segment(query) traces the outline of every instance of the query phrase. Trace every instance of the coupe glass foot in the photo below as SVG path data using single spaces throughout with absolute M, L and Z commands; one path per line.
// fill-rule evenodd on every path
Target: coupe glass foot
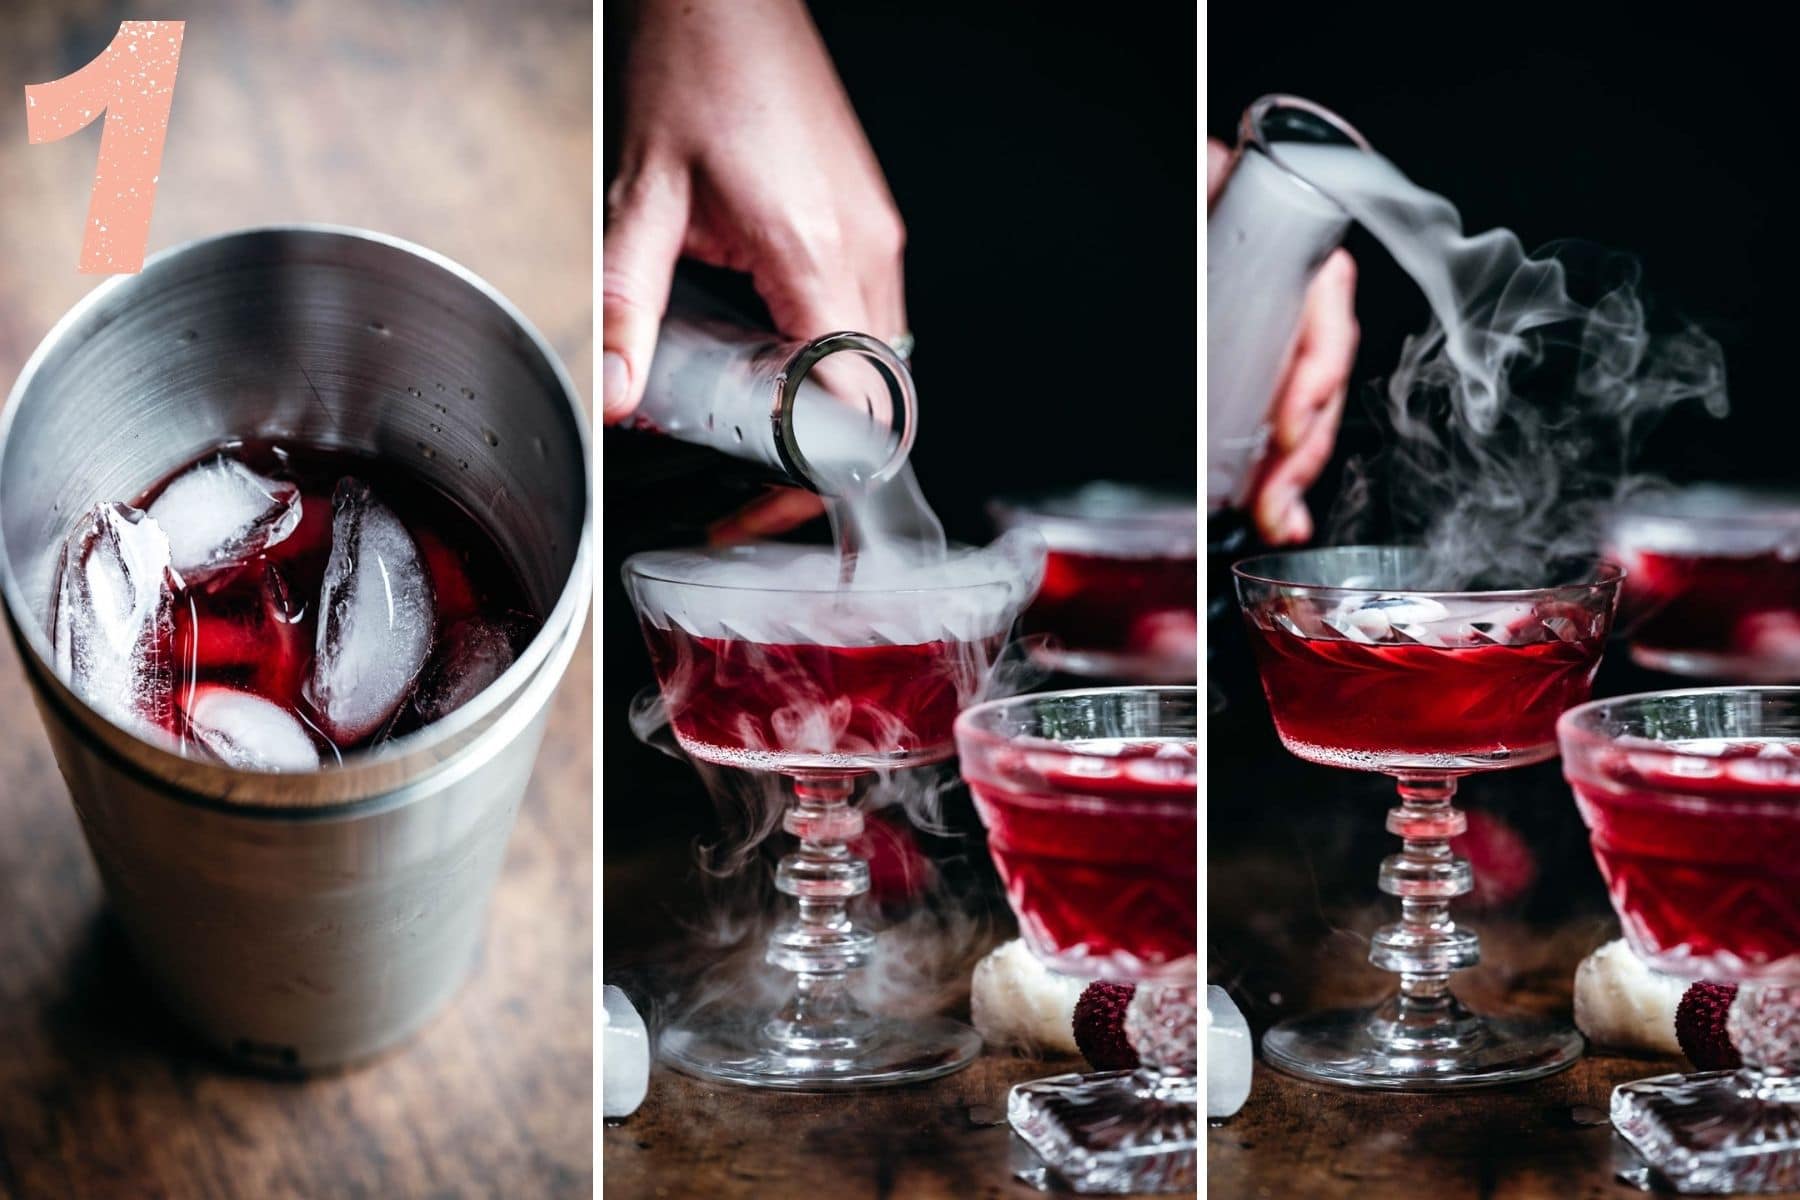
M 1640 1153 L 1652 1170 L 1678 1192 L 1688 1194 L 1746 1194 L 1800 1190 L 1800 1091 L 1786 1096 L 1778 1089 L 1751 1086 L 1740 1073 L 1729 1071 L 1655 1077 L 1621 1085 L 1612 1093 L 1611 1116 L 1614 1127 Z
M 1094 1194 L 1195 1191 L 1198 1177 L 1197 1086 L 1193 1078 L 1167 1076 L 1145 1071 L 1122 1071 L 1086 1075 L 1068 1074 L 1014 1086 L 1009 1096 L 1008 1115 L 1011 1127 L 1042 1160 L 1042 1170 L 1025 1178 L 1039 1188 Z
M 664 1061 L 682 1072 L 708 1081 L 796 1091 L 844 1091 L 900 1085 L 946 1076 L 968 1065 L 981 1052 L 981 1038 L 972 1028 L 942 1017 L 919 1020 L 875 1019 L 868 1034 L 837 1046 L 810 1048 L 783 1043 L 767 1035 L 768 1014 L 735 1016 L 704 1013 L 662 1031 L 658 1050 Z
M 1370 1009 L 1326 1011 L 1292 1019 L 1269 1029 L 1262 1041 L 1264 1059 L 1285 1072 L 1314 1081 L 1355 1088 L 1407 1091 L 1445 1091 L 1501 1085 L 1536 1079 L 1567 1068 L 1577 1060 L 1584 1046 L 1579 1032 L 1560 1022 L 1524 1017 L 1481 1017 L 1463 1012 L 1433 1036 L 1392 1036 L 1391 1006 Z

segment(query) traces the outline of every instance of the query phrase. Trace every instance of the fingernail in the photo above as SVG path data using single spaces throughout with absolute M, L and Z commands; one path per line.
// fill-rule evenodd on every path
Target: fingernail
M 609 351 L 603 355 L 603 408 L 607 415 L 623 411 L 628 402 L 630 372 L 623 354 Z

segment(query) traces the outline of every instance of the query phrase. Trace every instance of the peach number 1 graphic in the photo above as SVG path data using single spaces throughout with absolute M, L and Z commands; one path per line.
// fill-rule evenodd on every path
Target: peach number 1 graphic
M 54 141 L 74 133 L 106 114 L 78 270 L 85 274 L 135 273 L 142 269 L 185 24 L 180 21 L 123 21 L 110 45 L 96 58 L 68 76 L 46 83 L 25 86 L 28 140 L 33 145 Z

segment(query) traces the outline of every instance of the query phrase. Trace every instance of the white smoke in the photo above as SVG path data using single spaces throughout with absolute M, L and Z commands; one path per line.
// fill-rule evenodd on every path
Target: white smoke
M 640 617 L 662 628 L 678 627 L 695 636 L 735 639 L 765 645 L 910 645 L 941 641 L 970 642 L 1002 634 L 1035 592 L 1042 575 L 1043 539 L 1028 531 L 1016 531 L 981 549 L 954 547 L 929 564 L 897 562 L 886 556 L 864 557 L 853 581 L 842 582 L 838 553 L 827 548 L 771 543 L 757 543 L 701 550 L 656 551 L 634 556 L 626 568 L 626 582 Z
M 1419 540 L 1430 553 L 1432 587 L 1536 585 L 1552 561 L 1599 553 L 1606 516 L 1626 497 L 1657 482 L 1632 470 L 1635 452 L 1656 418 L 1678 403 L 1695 399 L 1716 416 L 1726 411 L 1724 354 L 1716 341 L 1689 324 L 1654 329 L 1641 293 L 1636 260 L 1569 242 L 1530 256 L 1509 230 L 1466 236 L 1452 203 L 1415 185 L 1385 158 L 1350 147 L 1282 146 L 1280 161 L 1341 204 L 1383 244 L 1420 287 L 1433 313 L 1426 331 L 1407 340 L 1386 388 L 1386 416 L 1394 436 L 1380 461 L 1352 464 L 1331 529 L 1332 541 L 1358 540 L 1379 498 L 1386 500 L 1396 540 Z

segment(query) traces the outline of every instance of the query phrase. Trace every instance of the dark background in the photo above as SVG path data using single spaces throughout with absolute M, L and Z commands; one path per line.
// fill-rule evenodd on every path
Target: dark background
M 1105 477 L 1193 489 L 1196 476 L 1196 245 L 1198 216 L 1194 17 L 1175 11 L 1161 25 L 1080 16 L 1080 10 L 1012 3 L 920 4 L 839 0 L 811 7 L 908 226 L 907 293 L 920 401 L 920 435 L 912 460 L 924 492 L 954 539 L 984 541 L 992 536 L 983 507 L 993 496 Z M 601 711 L 608 930 L 645 905 L 634 881 L 650 843 L 705 836 L 713 819 L 691 767 L 638 745 L 626 728 L 628 699 L 653 681 L 639 634 L 617 579 L 623 557 L 642 548 L 690 543 L 741 494 L 721 482 L 732 468 L 651 436 L 608 429 L 601 438 L 605 462 Z M 616 99 L 630 33 L 622 4 L 605 5 L 606 176 L 612 178 L 622 106 Z

